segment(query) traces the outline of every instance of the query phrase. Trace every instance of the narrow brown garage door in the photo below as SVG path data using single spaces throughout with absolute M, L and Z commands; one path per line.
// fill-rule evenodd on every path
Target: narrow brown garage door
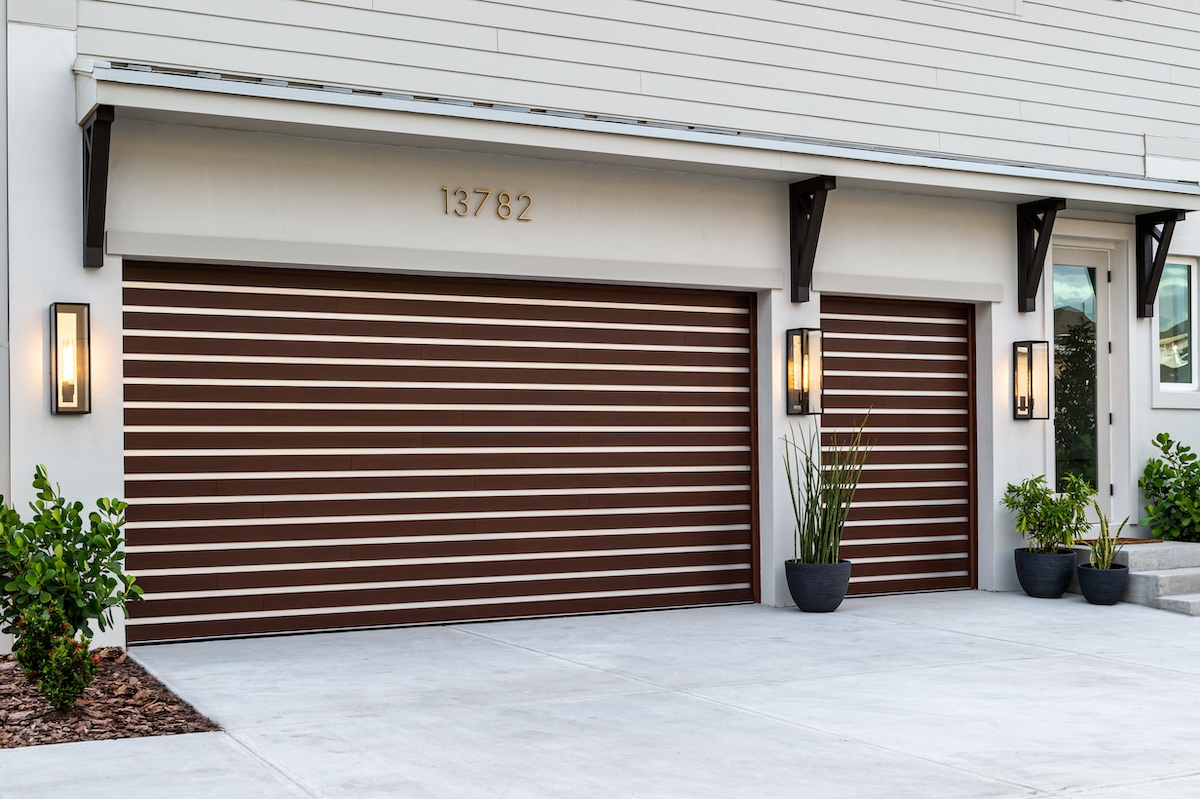
M 841 554 L 852 561 L 851 595 L 973 587 L 975 579 L 974 540 L 973 308 L 967 305 L 822 297 L 822 317 L 825 345 L 826 411 L 822 419 L 826 447 L 855 430 L 869 410 L 868 435 L 874 446 L 846 526 Z
M 752 601 L 752 308 L 747 295 L 243 268 L 130 263 L 124 269 L 126 491 L 129 498 L 128 565 L 146 589 L 146 601 L 131 606 L 129 641 L 140 641 Z

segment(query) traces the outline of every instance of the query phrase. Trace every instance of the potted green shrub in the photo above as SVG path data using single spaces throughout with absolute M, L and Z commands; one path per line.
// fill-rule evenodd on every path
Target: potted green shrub
M 848 589 L 851 566 L 849 561 L 840 558 L 840 547 L 846 519 L 871 448 L 863 442 L 865 420 L 846 441 L 833 440 L 832 445 L 822 454 L 819 431 L 801 439 L 795 429 L 784 437 L 784 468 L 795 518 L 794 558 L 785 562 L 785 572 L 790 594 L 800 610 L 807 612 L 832 612 L 840 605 Z
M 1080 591 L 1089 603 L 1101 605 L 1114 605 L 1122 599 L 1129 579 L 1129 571 L 1126 565 L 1114 563 L 1115 557 L 1122 547 L 1118 541 L 1121 532 L 1129 521 L 1129 516 L 1122 522 L 1115 535 L 1111 533 L 1110 522 L 1094 498 L 1092 503 L 1099 520 L 1098 537 L 1089 541 L 1089 563 L 1077 565 Z
M 1056 494 L 1043 475 L 1025 480 L 1018 484 L 1008 484 L 1001 504 L 1015 513 L 1015 528 L 1024 538 L 1027 547 L 1015 549 L 1014 556 L 1017 576 L 1023 590 L 1031 597 L 1058 598 L 1065 593 L 1075 572 L 1076 556 L 1071 548 L 1089 527 L 1085 510 L 1094 493 L 1089 483 L 1076 475 L 1066 475 L 1065 490 Z

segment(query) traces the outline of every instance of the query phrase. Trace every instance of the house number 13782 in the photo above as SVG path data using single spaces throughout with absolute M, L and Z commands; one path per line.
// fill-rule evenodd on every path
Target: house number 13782
M 461 217 L 473 216 L 478 217 L 493 210 L 501 220 L 516 219 L 520 221 L 532 221 L 531 211 L 534 199 L 528 194 L 522 193 L 515 196 L 509 192 L 493 192 L 492 190 L 475 188 L 470 191 L 463 189 L 452 190 L 443 186 L 445 202 L 445 214 Z

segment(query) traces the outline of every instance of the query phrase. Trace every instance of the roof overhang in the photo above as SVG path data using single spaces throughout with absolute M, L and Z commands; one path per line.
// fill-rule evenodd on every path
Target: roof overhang
M 1066 198 L 1072 213 L 1133 216 L 1154 209 L 1200 210 L 1200 184 L 961 158 L 654 122 L 590 116 L 569 112 L 508 107 L 452 99 L 424 98 L 344 87 L 301 85 L 263 78 L 233 77 L 82 60 L 76 66 L 77 118 L 81 123 L 102 104 L 117 108 L 117 118 L 272 133 L 344 141 L 437 148 L 731 176 L 790 183 L 814 175 L 836 175 L 841 186 L 1020 204 L 1048 196 Z

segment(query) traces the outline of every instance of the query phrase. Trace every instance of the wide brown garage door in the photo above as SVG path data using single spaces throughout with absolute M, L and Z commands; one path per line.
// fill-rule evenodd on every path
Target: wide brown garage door
M 851 595 L 973 587 L 975 580 L 973 361 L 973 309 L 968 305 L 823 297 L 821 313 L 825 345 L 825 412 L 821 423 L 826 447 L 853 432 L 869 412 L 867 437 L 874 446 L 847 522 L 841 555 L 852 562 Z
M 128 565 L 146 589 L 146 601 L 131 605 L 129 641 L 141 641 L 753 601 L 752 307 L 749 295 L 245 268 L 128 263 L 124 272 L 125 476 L 129 500 Z

